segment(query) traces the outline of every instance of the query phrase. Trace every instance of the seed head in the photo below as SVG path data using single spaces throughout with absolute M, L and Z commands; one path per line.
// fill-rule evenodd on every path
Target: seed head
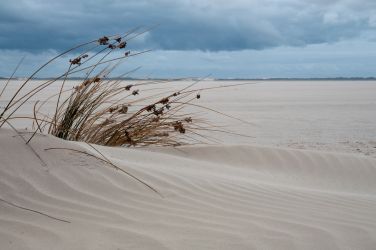
M 124 105 L 123 104 L 119 110 L 119 113 L 124 114 L 126 114 L 128 111 L 128 106 Z
M 173 125 L 175 131 L 179 131 L 180 133 L 184 134 L 186 131 L 181 121 L 176 121 Z
M 102 36 L 104 37 L 98 39 L 98 43 L 101 45 L 107 45 L 109 40 L 110 39 L 106 36 Z
M 124 40 L 123 42 L 122 42 L 118 44 L 118 48 L 121 49 L 125 48 L 127 44 Z
M 155 105 L 153 104 L 148 106 L 147 106 L 145 110 L 149 112 L 151 112 L 151 111 L 156 109 Z
M 134 86 L 131 84 L 129 86 L 128 84 L 125 88 L 125 90 L 129 91 L 131 88 L 132 87 Z
M 118 109 L 118 108 L 116 105 L 115 107 L 111 107 L 109 108 L 109 112 L 112 113 Z
M 81 57 L 77 57 L 72 60 L 71 58 L 69 61 L 72 65 L 81 65 Z
M 191 117 L 187 117 L 186 119 L 185 117 L 185 121 L 188 123 L 192 123 L 192 118 Z
M 116 47 L 115 45 L 111 44 L 110 45 L 109 43 L 108 48 L 113 49 L 117 48 Z
M 169 102 L 169 97 L 168 99 L 167 97 L 162 99 L 158 102 L 165 105 L 166 104 Z
M 84 81 L 81 86 L 84 87 L 82 86 L 86 86 L 92 83 L 92 79 L 88 79 Z
M 154 110 L 153 114 L 157 116 L 163 115 L 164 108 L 162 106 L 162 108 Z

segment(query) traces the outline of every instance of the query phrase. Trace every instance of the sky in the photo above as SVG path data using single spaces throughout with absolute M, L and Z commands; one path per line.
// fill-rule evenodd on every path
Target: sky
M 123 34 L 135 27 L 142 29 L 153 27 L 151 30 L 128 42 L 128 49 L 134 52 L 152 49 L 149 53 L 130 58 L 122 63 L 114 73 L 120 74 L 134 68 L 142 66 L 133 76 L 138 77 L 167 78 L 184 77 L 241 78 L 280 78 L 347 77 L 367 77 L 376 76 L 376 0 L 192 0 L 59 0 L 0 0 L 0 76 L 9 76 L 22 57 L 26 57 L 16 76 L 27 76 L 52 57 L 63 51 L 83 42 L 99 38 L 104 35 Z M 42 77 L 58 75 L 66 70 L 67 61 L 76 54 L 69 54 L 41 72 L 38 76 Z

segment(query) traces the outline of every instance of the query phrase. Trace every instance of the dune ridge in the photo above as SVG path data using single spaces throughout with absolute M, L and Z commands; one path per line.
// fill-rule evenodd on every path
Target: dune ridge
M 0 242 L 3 249 L 372 249 L 376 244 L 376 197 L 375 193 L 376 159 L 353 155 L 244 145 L 190 146 L 175 148 L 157 148 L 139 149 L 95 147 L 116 165 L 135 175 L 154 187 L 162 194 L 163 198 L 143 185 L 93 157 L 66 150 L 43 150 L 52 147 L 73 148 L 96 154 L 95 150 L 82 143 L 62 141 L 51 136 L 37 135 L 31 145 L 48 166 L 44 165 L 12 130 L 0 129 L 0 199 Z

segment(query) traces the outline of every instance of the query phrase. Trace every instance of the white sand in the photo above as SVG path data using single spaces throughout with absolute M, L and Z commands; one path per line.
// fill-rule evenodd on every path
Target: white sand
M 114 163 L 150 184 L 162 194 L 163 198 L 138 182 L 93 157 L 66 150 L 44 150 L 53 147 L 62 147 L 97 153 L 86 144 L 63 141 L 50 136 L 38 135 L 31 145 L 40 158 L 12 130 L 0 129 L 0 249 L 376 249 L 376 160 L 372 150 L 375 139 L 375 105 L 375 83 L 365 82 L 345 85 L 338 83 L 290 83 L 283 85 L 279 82 L 240 88 L 204 93 L 202 103 L 255 123 L 254 128 L 235 122 L 231 129 L 256 137 L 250 138 L 216 134 L 223 144 L 170 148 L 136 149 L 96 147 Z M 291 149 L 286 146 L 310 148 L 306 150 Z M 327 150 L 332 152 L 315 151 L 311 149 Z M 362 144 L 361 151 L 355 149 Z

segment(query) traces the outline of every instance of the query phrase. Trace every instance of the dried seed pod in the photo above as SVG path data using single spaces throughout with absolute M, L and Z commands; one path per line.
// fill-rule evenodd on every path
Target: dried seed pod
M 123 42 L 122 42 L 118 44 L 118 48 L 121 49 L 125 48 L 127 44 L 124 40 Z
M 156 109 L 155 104 L 154 104 L 147 106 L 145 110 L 149 112 L 151 112 L 151 111 Z
M 80 65 L 81 63 L 81 57 L 77 57 L 77 58 L 72 59 L 74 60 L 70 59 L 69 62 L 73 65 Z
M 128 84 L 125 88 L 125 90 L 129 91 L 133 86 L 131 83 L 129 86 Z
M 164 108 L 162 106 L 162 108 L 155 110 L 154 110 L 153 114 L 157 116 L 162 115 L 163 115 Z
M 169 98 L 168 99 L 167 97 L 162 99 L 158 102 L 162 104 L 167 104 L 169 102 Z
M 168 104 L 165 105 L 167 106 L 165 106 L 167 110 L 168 110 L 172 107 Z
M 181 133 L 185 133 L 186 131 L 181 121 L 176 121 L 173 125 L 175 131 L 179 131 Z
M 81 86 L 84 87 L 82 86 L 86 86 L 92 83 L 92 79 L 88 79 L 84 81 Z
M 109 40 L 109 38 L 105 36 L 102 37 L 98 39 L 98 43 L 101 45 L 107 45 Z
M 123 104 L 119 110 L 119 113 L 124 114 L 126 114 L 128 111 L 128 106 L 127 106 Z
M 122 38 L 120 37 L 118 37 L 114 40 L 117 41 L 119 43 L 120 43 Z
M 109 109 L 110 114 L 111 113 L 115 112 L 118 108 L 116 105 L 115 107 L 110 107 Z
M 201 97 L 200 93 L 199 92 L 196 96 L 197 99 L 200 99 Z
M 132 92 L 132 95 L 136 96 L 134 95 L 139 95 L 139 90 L 135 90 Z
M 109 43 L 108 48 L 112 49 L 116 49 L 116 46 L 112 44 L 110 44 Z
M 192 118 L 190 117 L 188 117 L 184 119 L 187 123 L 192 123 Z

